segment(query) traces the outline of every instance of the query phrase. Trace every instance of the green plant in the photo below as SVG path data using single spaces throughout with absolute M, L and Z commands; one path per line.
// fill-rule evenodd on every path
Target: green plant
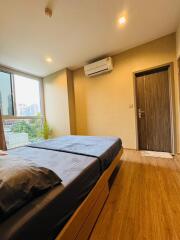
M 14 123 L 11 128 L 11 131 L 15 133 L 27 133 L 30 141 L 34 141 L 40 137 L 41 137 L 39 133 L 42 131 L 42 120 L 40 119 L 32 119 L 30 120 L 21 120 Z
M 50 129 L 48 124 L 46 120 L 44 120 L 44 122 L 42 132 L 42 137 L 45 139 L 49 139 L 49 137 L 50 137 L 52 133 L 52 129 Z
M 38 115 L 39 118 L 35 119 L 27 120 L 21 120 L 13 124 L 12 128 L 11 126 L 11 131 L 15 133 L 21 133 L 23 132 L 28 134 L 28 137 L 31 142 L 37 141 L 38 140 L 42 138 L 46 139 L 50 139 L 48 138 L 51 137 L 52 133 L 52 128 L 51 130 L 46 120 L 43 121 Z

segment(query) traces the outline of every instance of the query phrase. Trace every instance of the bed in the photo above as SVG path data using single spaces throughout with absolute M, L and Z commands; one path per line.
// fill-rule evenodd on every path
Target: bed
M 9 151 L 9 155 L 37 162 L 53 171 L 62 179 L 62 183 L 46 193 L 30 202 L 24 206 L 0 224 L 0 236 L 2 240 L 41 239 L 56 239 L 60 240 L 83 239 L 87 238 L 109 193 L 108 180 L 115 167 L 119 162 L 120 155 L 122 154 L 122 144 L 119 138 L 105 137 L 67 136 L 19 148 Z

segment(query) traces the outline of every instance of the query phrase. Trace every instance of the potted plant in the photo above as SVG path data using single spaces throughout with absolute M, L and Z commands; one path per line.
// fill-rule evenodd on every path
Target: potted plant
M 42 132 L 42 137 L 47 140 L 48 139 L 52 136 L 52 130 L 49 126 L 45 118 L 43 125 Z

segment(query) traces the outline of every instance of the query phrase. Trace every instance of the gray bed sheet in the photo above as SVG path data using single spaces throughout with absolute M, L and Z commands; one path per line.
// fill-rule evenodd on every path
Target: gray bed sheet
M 101 174 L 99 158 L 93 157 L 85 156 L 62 152 L 28 147 L 22 147 L 9 151 L 9 155 L 18 156 L 16 157 L 26 159 L 29 161 L 35 162 L 42 166 L 53 170 L 62 180 L 62 185 L 57 186 L 48 192 L 34 200 L 22 208 L 6 220 L 0 224 L 0 240 L 19 240 L 54 239 L 59 231 L 94 186 Z
M 90 156 L 98 158 L 101 160 L 101 168 L 103 172 L 106 168 L 107 168 L 118 153 L 122 146 L 122 143 L 120 139 L 116 137 L 111 137 L 89 136 L 85 136 L 71 135 L 69 136 L 64 136 L 57 138 L 45 141 L 38 143 L 27 145 L 30 147 L 43 149 L 47 149 L 57 151 L 72 153 L 80 155 Z

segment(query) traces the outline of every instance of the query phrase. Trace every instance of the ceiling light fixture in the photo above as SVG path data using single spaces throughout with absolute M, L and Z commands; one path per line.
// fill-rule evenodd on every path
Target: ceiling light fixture
M 120 17 L 118 21 L 120 25 L 124 25 L 126 23 L 126 19 L 123 15 L 123 17 Z
M 52 62 L 52 58 L 51 57 L 47 57 L 46 60 L 46 62 L 51 63 Z
M 48 7 L 46 7 L 45 10 L 45 15 L 49 17 L 50 19 L 52 16 L 52 9 Z

